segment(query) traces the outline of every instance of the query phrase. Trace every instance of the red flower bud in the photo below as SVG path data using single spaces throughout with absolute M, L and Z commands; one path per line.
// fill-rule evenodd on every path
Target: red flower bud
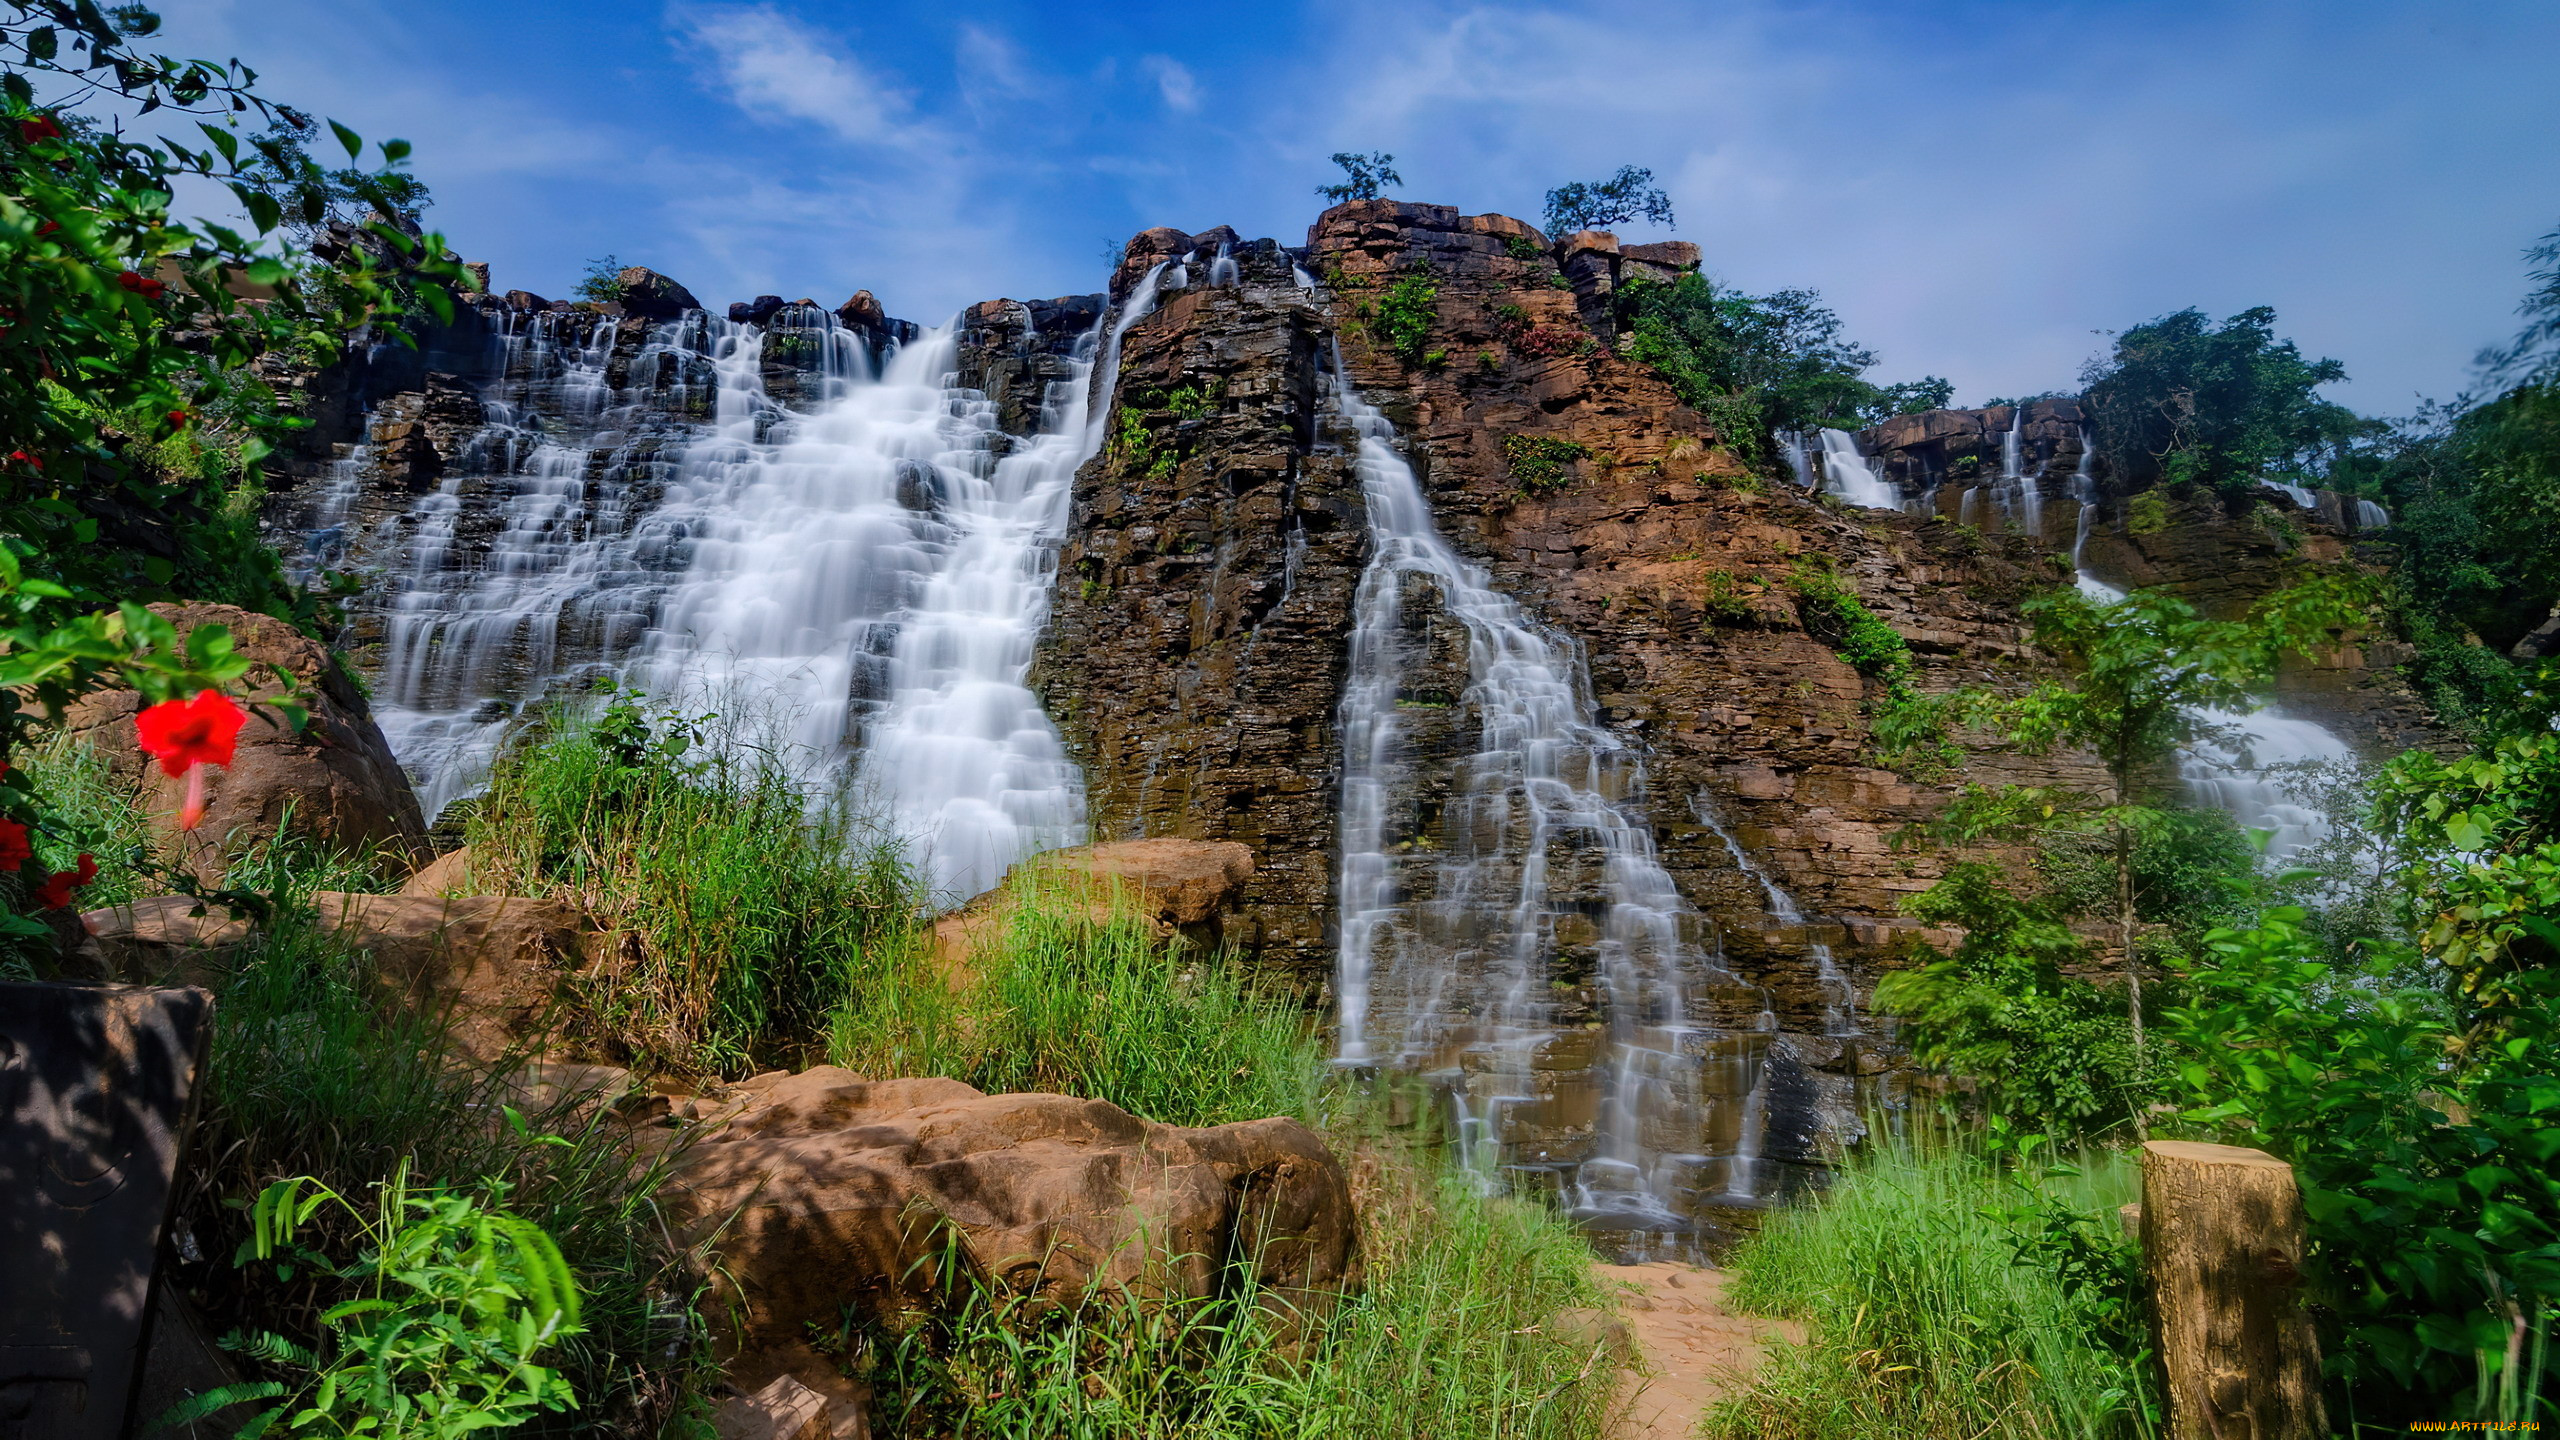
M 0 871 L 17 871 L 33 854 L 26 825 L 16 820 L 0 817 Z
M 127 270 L 119 274 L 118 283 L 128 290 L 137 293 L 147 300 L 155 300 L 160 298 L 166 286 L 158 280 L 143 276 L 133 271 Z
M 192 417 L 189 411 L 182 408 L 173 410 L 167 413 L 167 421 L 172 427 L 183 428 L 191 422 Z
M 38 237 L 50 235 L 61 230 L 58 222 L 47 220 L 35 231 Z
M 23 143 L 32 144 L 43 140 L 61 138 L 65 132 L 51 115 L 37 115 L 18 123 Z
M 10 461 L 22 463 L 33 469 L 41 470 L 43 466 L 42 459 L 23 450 L 13 450 L 8 457 Z

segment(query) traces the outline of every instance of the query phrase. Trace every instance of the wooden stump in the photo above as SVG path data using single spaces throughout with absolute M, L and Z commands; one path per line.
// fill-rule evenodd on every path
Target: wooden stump
M 2327 1435 L 2316 1336 L 2299 1300 L 2305 1225 L 2292 1167 L 2259 1150 L 2190 1142 L 2154 1141 L 2145 1144 L 2141 1237 L 2152 1288 L 2154 1337 L 2167 1383 L 2171 1436 L 2176 1440 L 2312 1440 Z

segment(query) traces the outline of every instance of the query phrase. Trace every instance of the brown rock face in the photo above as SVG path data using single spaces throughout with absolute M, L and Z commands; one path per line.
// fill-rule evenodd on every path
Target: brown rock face
M 643 267 L 629 267 L 618 272 L 616 279 L 621 289 L 620 304 L 625 315 L 657 320 L 673 320 L 686 311 L 702 308 L 698 300 L 680 283 Z
M 741 1084 L 744 1106 L 689 1145 L 666 1195 L 684 1224 L 705 1234 L 718 1225 L 716 1286 L 725 1293 L 711 1312 L 735 1318 L 719 1337 L 737 1384 L 801 1364 L 808 1325 L 836 1325 L 845 1306 L 876 1315 L 927 1302 L 948 1261 L 1014 1292 L 1072 1304 L 1096 1284 L 1123 1287 L 1141 1296 L 1204 1297 L 1218 1292 L 1236 1262 L 1255 1288 L 1317 1317 L 1362 1276 L 1355 1222 L 1344 1173 L 1318 1138 L 1295 1120 L 1271 1119 L 1192 1130 L 1150 1123 L 1102 1102 L 1046 1094 L 988 1095 L 943 1078 L 871 1082 L 832 1066 L 793 1076 L 771 1074 Z
M 204 623 L 226 625 L 238 652 L 275 670 L 251 672 L 253 686 L 277 672 L 293 677 L 310 712 L 309 725 L 296 734 L 270 715 L 253 715 L 240 733 L 234 764 L 211 772 L 205 819 L 196 831 L 182 835 L 174 825 L 188 782 L 167 776 L 138 749 L 134 719 L 143 706 L 133 691 L 100 692 L 81 698 L 65 717 L 67 731 L 93 745 L 117 776 L 132 785 L 155 830 L 194 872 L 219 878 L 235 854 L 286 829 L 347 850 L 375 844 L 404 850 L 417 846 L 425 828 L 409 782 L 394 761 L 361 693 L 348 682 L 326 649 L 278 620 L 225 605 L 196 603 L 150 607 L 173 623 L 182 637 Z
M 1101 317 L 1107 297 L 1095 294 L 1026 302 L 999 299 L 974 305 L 964 315 L 959 339 L 961 383 L 982 391 L 996 404 L 999 428 L 1008 436 L 1027 437 L 1038 431 L 1048 387 L 1073 375 L 1073 355 Z
M 1091 831 L 1098 840 L 1172 836 L 1241 842 L 1258 857 L 1232 937 L 1314 980 L 1330 966 L 1325 924 L 1334 828 L 1334 731 L 1352 586 L 1367 553 L 1357 484 L 1344 457 L 1319 448 L 1317 370 L 1328 324 L 1322 308 L 1292 281 L 1290 256 L 1267 242 L 1229 246 L 1238 284 L 1208 286 L 1217 243 L 1158 229 L 1132 240 L 1119 297 L 1153 266 L 1180 256 L 1194 284 L 1162 293 L 1157 308 L 1125 332 L 1117 392 L 1107 397 L 1111 442 L 1077 476 L 1056 594 L 1031 679 L 1087 776 Z
M 1027 876 L 1036 887 L 1057 889 L 1101 923 L 1109 919 L 1115 904 L 1132 906 L 1164 937 L 1179 936 L 1211 950 L 1225 942 L 1255 868 L 1252 851 L 1241 843 L 1168 839 L 1109 842 L 1043 853 L 1017 865 L 1004 883 L 935 922 L 934 943 L 938 962 L 953 972 L 968 967 L 972 948 L 1001 939 L 1011 912 L 1016 880 Z

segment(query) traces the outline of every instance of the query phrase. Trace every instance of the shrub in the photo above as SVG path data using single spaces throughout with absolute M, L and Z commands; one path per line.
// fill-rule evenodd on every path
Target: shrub
M 1542 495 L 1561 490 L 1572 482 L 1574 463 L 1589 456 L 1590 450 L 1582 444 L 1553 437 L 1515 434 L 1504 438 L 1503 449 L 1511 477 L 1523 494 Z
M 572 291 L 581 300 L 592 303 L 619 302 L 625 293 L 620 273 L 624 266 L 615 256 L 609 255 L 590 261 Z
M 1701 611 L 1712 624 L 1738 624 L 1749 620 L 1753 612 L 1749 600 L 1742 592 L 1740 583 L 1731 572 L 1721 569 L 1709 570 L 1703 579 L 1698 598 Z
M 1429 337 L 1437 317 L 1434 305 L 1438 287 L 1424 274 L 1409 274 L 1396 279 L 1366 312 L 1368 332 L 1377 343 L 1412 366 L 1424 363 Z

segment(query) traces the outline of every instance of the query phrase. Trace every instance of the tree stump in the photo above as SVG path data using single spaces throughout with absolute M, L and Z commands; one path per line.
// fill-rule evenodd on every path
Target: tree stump
M 2261 1151 L 2204 1143 L 2153 1141 L 2145 1144 L 2140 1233 L 2152 1289 L 2154 1342 L 2165 1375 L 2172 1440 L 2312 1440 L 2327 1435 L 2316 1336 L 2299 1300 L 2305 1221 L 2291 1166 Z

